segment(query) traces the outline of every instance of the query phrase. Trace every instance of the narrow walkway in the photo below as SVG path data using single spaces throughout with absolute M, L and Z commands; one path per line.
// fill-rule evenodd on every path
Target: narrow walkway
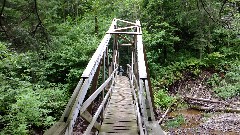
M 134 104 L 133 103 L 132 93 L 131 92 L 129 80 L 126 76 L 117 76 L 115 87 L 114 87 L 110 101 L 107 107 L 106 106 L 106 111 L 104 116 L 104 120 L 101 127 L 100 134 L 101 135 L 137 135 L 138 133 L 137 123 Z

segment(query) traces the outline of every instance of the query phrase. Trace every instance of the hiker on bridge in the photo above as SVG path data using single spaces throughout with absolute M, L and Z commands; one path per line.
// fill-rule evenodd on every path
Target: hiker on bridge
M 121 77 L 124 71 L 124 70 L 121 65 L 118 70 L 119 72 L 119 74 Z

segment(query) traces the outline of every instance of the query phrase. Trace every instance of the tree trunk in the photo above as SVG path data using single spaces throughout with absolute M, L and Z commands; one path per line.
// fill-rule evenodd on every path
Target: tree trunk
M 96 36 L 98 36 L 99 28 L 98 23 L 98 19 L 96 14 L 95 16 L 95 32 Z

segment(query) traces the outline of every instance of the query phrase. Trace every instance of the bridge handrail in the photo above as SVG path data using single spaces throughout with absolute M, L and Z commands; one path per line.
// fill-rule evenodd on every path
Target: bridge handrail
M 103 58 L 102 57 L 105 51 L 111 37 L 111 34 L 106 34 L 99 45 L 97 49 L 93 55 L 87 66 L 84 71 L 82 75 L 82 77 L 88 78 L 93 72 L 95 66 L 99 64 L 100 60 L 99 58 Z M 110 25 L 109 31 L 113 31 L 114 28 L 116 24 L 116 20 L 115 18 L 112 22 L 111 27 Z
M 78 115 L 80 111 L 79 111 L 82 106 L 83 101 L 91 84 L 92 80 L 99 65 L 108 45 L 108 43 L 111 37 L 111 34 L 106 34 L 96 50 L 88 64 L 83 73 L 80 80 L 75 89 L 59 121 L 44 133 L 44 135 L 63 134 L 63 133 L 67 134 L 71 134 Z M 114 19 L 109 29 L 109 32 L 113 30 L 116 24 L 116 19 Z M 116 63 L 114 63 L 114 67 L 116 67 Z
M 133 104 L 135 104 L 135 108 L 137 116 L 137 120 L 139 128 L 140 134 L 140 135 L 144 135 L 143 127 L 142 123 L 142 119 L 139 109 L 140 111 L 138 99 L 136 95 L 137 95 L 136 93 L 138 90 L 139 89 L 137 80 L 133 72 L 133 71 L 132 67 L 128 64 L 127 65 L 127 73 L 130 80 L 131 92 L 132 92 L 135 103 Z M 135 86 L 134 84 L 135 81 Z
M 145 117 L 144 119 L 144 113 L 148 112 L 146 110 L 146 106 L 142 106 L 138 103 L 145 102 L 145 97 L 144 99 L 143 93 L 140 92 L 143 91 L 144 87 L 145 87 L 146 96 L 147 95 L 151 94 L 149 92 L 148 80 L 145 80 L 139 79 L 139 82 L 138 82 L 135 75 L 133 71 L 133 69 L 128 63 L 127 65 L 127 74 L 129 78 L 130 81 L 130 85 L 132 89 L 132 92 L 135 103 L 135 108 L 137 116 L 137 120 L 139 128 L 140 134 L 141 135 L 155 134 L 164 135 L 164 133 L 160 126 L 159 126 L 158 122 L 154 120 L 150 121 L 148 121 Z M 142 83 L 146 85 L 143 87 Z M 140 83 L 140 88 L 138 84 L 139 83 Z M 138 99 L 137 97 L 136 95 L 138 95 Z M 144 112 L 141 111 L 145 110 L 144 111 Z M 143 116 L 140 115 L 142 114 Z M 143 107 L 145 108 L 142 108 Z
M 110 76 L 97 90 L 84 102 L 80 111 L 80 114 L 82 114 L 93 101 L 100 93 L 101 92 L 104 90 L 109 83 L 110 81 L 115 79 L 115 75 L 117 70 L 117 67 Z M 111 89 L 111 86 L 110 87 Z
M 98 108 L 94 115 L 92 120 L 88 126 L 85 132 L 84 131 L 84 135 L 89 135 L 92 129 L 94 124 L 99 116 L 103 108 L 107 101 L 107 100 L 112 92 L 113 86 L 115 82 L 116 76 L 113 74 L 116 74 L 117 68 L 116 68 L 112 74 L 111 77 L 107 78 L 109 79 L 105 81 L 106 82 L 99 87 L 100 89 L 97 90 L 95 94 L 95 92 L 87 99 L 89 99 L 89 101 L 87 100 L 86 99 L 85 103 L 91 105 L 87 102 L 91 101 L 92 103 L 93 99 L 91 99 L 91 96 L 95 97 L 96 98 L 99 93 L 103 90 L 110 81 L 112 78 L 112 83 L 109 90 L 108 91 L 103 100 L 101 104 Z M 101 88 L 101 86 L 102 86 L 104 85 L 104 87 Z M 82 110 L 83 112 L 86 110 Z

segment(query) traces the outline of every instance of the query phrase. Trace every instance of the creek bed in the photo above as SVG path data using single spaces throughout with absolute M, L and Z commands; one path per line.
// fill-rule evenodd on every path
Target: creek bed
M 165 131 L 168 130 L 168 134 L 172 135 L 179 134 L 188 135 L 197 134 L 202 135 L 200 134 L 215 135 L 239 135 L 240 133 L 240 114 L 232 113 L 211 112 L 208 113 L 193 109 L 182 109 L 184 110 L 179 110 L 168 113 L 166 120 L 168 121 L 175 118 L 181 115 L 184 119 L 184 123 L 183 123 L 177 127 L 168 128 L 167 129 L 165 125 Z

